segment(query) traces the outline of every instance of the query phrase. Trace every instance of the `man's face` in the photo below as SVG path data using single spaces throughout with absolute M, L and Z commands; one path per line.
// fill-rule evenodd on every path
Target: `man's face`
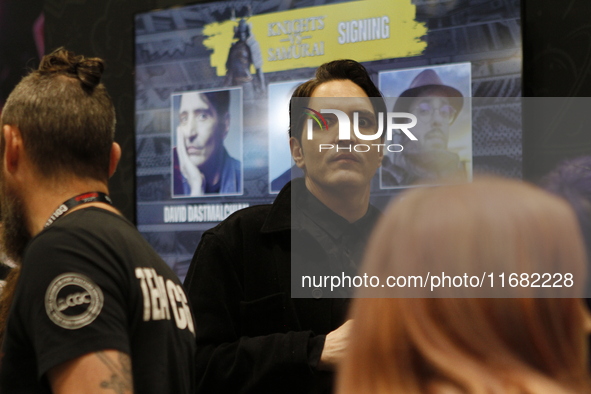
M 339 140 L 339 127 L 335 116 L 331 114 L 323 114 L 329 125 L 328 130 L 314 130 L 313 139 L 309 140 L 305 129 L 302 133 L 300 144 L 295 138 L 291 138 L 292 154 L 297 165 L 305 171 L 306 182 L 309 189 L 319 188 L 328 192 L 346 189 L 351 187 L 368 189 L 371 179 L 380 165 L 383 155 L 383 147 L 379 150 L 370 144 L 378 144 L 382 142 L 380 138 L 373 140 L 359 140 L 351 128 L 351 139 L 345 140 Z M 349 80 L 336 80 L 320 84 L 313 92 L 308 106 L 318 112 L 322 109 L 337 109 L 346 113 L 353 124 L 353 112 L 359 112 L 359 128 L 362 133 L 375 134 L 377 127 L 374 109 L 370 100 L 362 88 Z M 357 144 L 366 144 L 372 148 L 367 152 L 356 152 L 352 147 Z M 319 151 L 320 144 L 332 144 L 336 148 Z
M 455 108 L 451 105 L 447 97 L 428 96 L 430 97 L 418 97 L 413 100 L 409 108 L 410 113 L 414 114 L 417 118 L 417 125 L 411 129 L 412 133 L 417 137 L 418 141 L 404 144 L 404 152 L 409 153 L 415 153 L 431 151 L 438 151 L 447 150 L 449 134 L 449 128 L 455 117 L 456 112 Z
M 198 167 L 202 166 L 222 148 L 224 139 L 228 130 L 228 122 L 227 117 L 220 120 L 220 116 L 204 94 L 196 93 L 187 93 L 182 95 L 179 113 L 179 125 L 176 132 L 182 135 L 186 151 L 191 162 Z

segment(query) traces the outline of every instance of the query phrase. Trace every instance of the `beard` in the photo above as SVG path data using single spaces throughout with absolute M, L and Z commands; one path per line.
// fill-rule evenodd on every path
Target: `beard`
M 23 253 L 31 237 L 27 229 L 24 204 L 22 200 L 15 190 L 7 186 L 4 179 L 0 179 L 1 186 L 1 207 L 2 235 L 2 246 L 7 257 L 15 262 L 21 263 Z M 0 175 L 0 178 L 4 177 Z

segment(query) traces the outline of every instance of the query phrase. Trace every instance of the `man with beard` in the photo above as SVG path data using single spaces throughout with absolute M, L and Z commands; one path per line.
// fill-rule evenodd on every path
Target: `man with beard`
M 466 179 L 466 170 L 462 167 L 458 154 L 448 151 L 448 142 L 450 131 L 450 127 L 456 119 L 463 106 L 463 95 L 456 89 L 444 84 L 438 74 L 433 69 L 427 69 L 418 74 L 411 83 L 408 89 L 401 94 L 394 105 L 393 112 L 411 113 L 417 117 L 417 124 L 412 129 L 412 133 L 417 137 L 418 141 L 411 143 L 397 142 L 404 146 L 404 151 L 385 155 L 381 173 L 382 187 L 391 187 L 408 186 L 419 183 L 433 183 L 442 178 L 456 176 Z
M 5 331 L 0 368 L 0 393 L 88 393 L 103 392 L 126 393 L 193 393 L 194 325 L 191 312 L 181 285 L 175 275 L 150 247 L 136 229 L 114 208 L 108 195 L 107 179 L 114 172 L 121 153 L 119 146 L 114 142 L 115 114 L 112 102 L 104 86 L 100 82 L 103 70 L 102 59 L 78 57 L 62 48 L 43 58 L 38 69 L 23 79 L 9 96 L 2 114 L 1 150 L 2 154 L 2 216 L 6 251 L 10 258 L 22 262 Z
M 258 205 L 236 212 L 214 228 L 204 233 L 184 282 L 197 320 L 197 393 L 332 393 L 333 372 L 347 345 L 351 322 L 346 320 L 349 294 L 345 288 L 331 289 L 330 284 L 319 286 L 302 285 L 302 275 L 354 275 L 367 238 L 380 213 L 369 204 L 371 180 L 381 163 L 383 150 L 374 148 L 359 153 L 353 146 L 362 143 L 379 145 L 380 137 L 370 136 L 363 140 L 356 134 L 341 136 L 335 118 L 325 113 L 324 118 L 329 126 L 319 130 L 308 114 L 327 108 L 338 109 L 353 119 L 358 113 L 360 133 L 376 135 L 379 113 L 386 113 L 386 108 L 380 93 L 361 64 L 351 60 L 339 60 L 322 65 L 317 69 L 315 78 L 299 86 L 292 95 L 291 104 L 290 149 L 296 165 L 303 171 L 305 177 L 295 179 L 284 186 L 272 205 Z M 333 145 L 333 150 L 319 150 L 320 145 Z M 315 128 L 312 133 L 304 132 L 308 124 Z

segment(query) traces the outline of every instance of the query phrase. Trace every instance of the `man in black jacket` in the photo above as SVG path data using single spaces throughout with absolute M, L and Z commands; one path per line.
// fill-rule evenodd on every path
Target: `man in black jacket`
M 325 114 L 325 128 L 303 136 L 304 127 L 309 124 L 304 107 L 320 111 L 320 107 L 338 108 L 351 118 L 354 111 L 369 114 L 368 127 L 376 129 L 378 112 L 386 112 L 382 101 L 367 97 L 382 97 L 363 66 L 351 60 L 340 60 L 321 65 L 314 78 L 297 88 L 292 97 L 290 147 L 296 165 L 304 171 L 304 178 L 295 179 L 283 188 L 272 205 L 254 206 L 237 212 L 203 235 L 192 262 L 185 283 L 196 318 L 198 393 L 331 393 L 333 371 L 347 345 L 350 322 L 346 320 L 348 292 L 330 288 L 330 284 L 308 286 L 294 272 L 317 278 L 329 275 L 354 275 L 368 235 L 380 213 L 369 204 L 371 180 L 382 160 L 383 152 L 374 146 L 370 151 L 361 153 L 352 148 L 358 143 L 372 144 L 354 134 L 346 138 L 339 136 L 336 120 Z M 320 144 L 339 148 L 320 150 Z

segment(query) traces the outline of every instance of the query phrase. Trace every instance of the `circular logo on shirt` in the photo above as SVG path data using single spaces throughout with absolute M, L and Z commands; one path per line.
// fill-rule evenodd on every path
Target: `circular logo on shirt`
M 104 301 L 102 290 L 90 279 L 82 274 L 74 273 L 65 273 L 55 278 L 48 286 L 45 296 L 45 306 L 48 317 L 57 325 L 66 329 L 73 330 L 81 328 L 93 322 L 100 313 L 102 309 Z

